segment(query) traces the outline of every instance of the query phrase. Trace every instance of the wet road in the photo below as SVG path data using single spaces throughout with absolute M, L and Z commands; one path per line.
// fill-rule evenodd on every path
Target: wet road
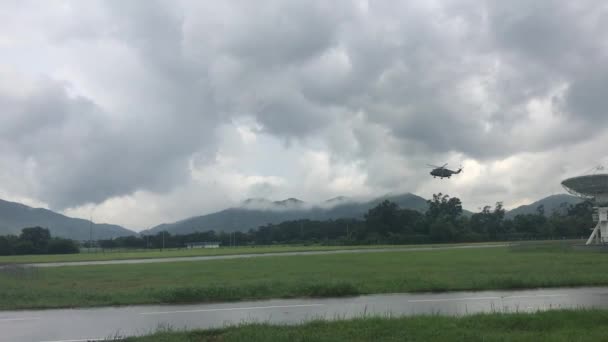
M 272 300 L 217 304 L 193 305 L 137 306 L 111 308 L 0 312 L 0 342 L 76 341 L 99 340 L 115 336 L 141 335 L 152 332 L 161 327 L 171 327 L 175 329 L 220 327 L 225 325 L 246 322 L 268 322 L 276 324 L 297 323 L 316 318 L 339 319 L 358 317 L 365 315 L 399 315 L 432 314 L 459 315 L 486 312 L 517 312 L 567 308 L 608 308 L 608 287 L 574 288 L 508 291 L 458 292 L 431 294 L 407 294 L 375 295 L 334 299 Z
M 22 266 L 47 267 L 79 266 L 88 265 L 136 264 L 149 263 L 195 261 L 216 260 L 267 257 L 284 256 L 309 255 L 322 255 L 337 254 L 360 253 L 397 252 L 405 252 L 426 251 L 439 250 L 462 249 L 496 248 L 510 246 L 507 244 L 494 244 L 490 245 L 467 245 L 436 247 L 415 247 L 393 248 L 354 249 L 324 251 L 310 251 L 288 252 L 245 254 L 207 256 L 178 257 L 162 258 L 138 259 L 116 260 L 92 261 L 70 262 L 62 262 L 40 263 L 22 264 Z M 0 266 L 1 268 L 7 266 Z

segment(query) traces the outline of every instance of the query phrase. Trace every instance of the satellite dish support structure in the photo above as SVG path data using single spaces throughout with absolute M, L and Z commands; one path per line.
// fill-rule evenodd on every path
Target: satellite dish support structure
M 597 225 L 593 229 L 591 234 L 586 243 L 588 245 L 595 243 L 597 244 L 608 243 L 608 207 L 594 207 L 594 221 L 597 217 Z
M 599 244 L 608 244 L 608 174 L 593 174 L 565 179 L 561 184 L 569 193 L 585 200 L 592 200 L 594 204 L 593 211 L 593 220 L 597 222 L 596 226 L 592 228 L 592 232 L 585 245 L 589 245 L 594 243 Z M 603 168 L 598 168 L 598 170 L 603 170 Z

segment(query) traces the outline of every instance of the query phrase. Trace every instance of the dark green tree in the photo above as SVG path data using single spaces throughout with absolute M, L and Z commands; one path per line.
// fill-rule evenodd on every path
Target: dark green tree
M 15 237 L 7 236 L 0 236 L 0 255 L 12 255 L 14 252 L 14 246 L 16 239 Z
M 446 216 L 441 216 L 433 221 L 430 225 L 429 230 L 430 238 L 435 242 L 445 242 L 454 241 L 454 237 L 456 233 L 456 228 L 450 219 Z
M 513 226 L 516 232 L 520 234 L 521 237 L 526 238 L 534 238 L 541 237 L 542 232 L 547 229 L 540 230 L 546 224 L 547 218 L 543 215 L 538 212 L 535 214 L 521 214 L 516 216 L 513 220 Z
M 35 254 L 39 254 L 40 252 L 35 247 L 31 241 L 18 239 L 15 243 L 13 248 L 14 252 L 14 254 L 20 255 Z
M 33 253 L 45 253 L 50 239 L 51 239 L 51 235 L 49 230 L 45 228 L 39 227 L 32 227 L 28 228 L 23 228 L 18 240 L 31 243 L 33 249 Z
M 462 213 L 462 204 L 459 198 L 454 197 L 450 199 L 450 195 L 439 193 L 437 194 L 433 194 L 433 199 L 428 201 L 427 202 L 429 207 L 426 213 L 427 218 L 433 220 L 437 218 L 442 217 L 446 218 L 454 222 Z
M 73 240 L 57 238 L 49 240 L 47 251 L 48 254 L 72 254 L 79 253 L 79 248 Z
M 424 215 L 417 210 L 407 209 L 401 209 L 399 212 L 399 222 L 402 234 L 415 234 L 420 232 L 424 230 Z
M 480 236 L 494 240 L 505 234 L 504 226 L 504 222 L 505 211 L 501 202 L 497 202 L 493 210 L 490 206 L 485 206 L 480 213 L 476 213 L 471 216 L 469 224 L 471 231 Z
M 395 232 L 399 231 L 400 225 L 400 212 L 397 204 L 388 200 L 384 200 L 375 207 L 369 210 L 367 214 L 365 214 L 366 227 L 368 232 L 375 232 L 385 237 L 390 232 Z

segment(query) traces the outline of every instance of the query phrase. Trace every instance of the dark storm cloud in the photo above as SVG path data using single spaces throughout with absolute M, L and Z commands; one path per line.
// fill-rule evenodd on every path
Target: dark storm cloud
M 497 46 L 503 51 L 506 58 L 521 66 L 523 72 L 530 72 L 530 77 L 523 79 L 529 84 L 537 84 L 541 87 L 548 87 L 558 82 L 567 83 L 567 89 L 561 103 L 565 114 L 570 115 L 571 120 L 582 121 L 590 125 L 597 124 L 597 120 L 605 121 L 604 109 L 607 103 L 603 91 L 608 81 L 608 47 L 602 38 L 608 30 L 608 9 L 603 1 L 562 2 L 540 1 L 530 6 L 530 2 L 515 2 L 508 5 L 496 3 L 490 9 L 491 23 Z
M 20 155 L 24 163 L 34 160 L 33 172 L 37 181 L 33 195 L 59 209 L 91 202 L 99 203 L 111 197 L 129 194 L 141 189 L 162 193 L 189 179 L 188 160 L 194 152 L 204 151 L 213 153 L 215 138 L 213 134 L 218 119 L 208 94 L 208 89 L 200 85 L 201 72 L 193 65 L 185 62 L 181 53 L 181 20 L 170 12 L 165 4 L 125 2 L 110 2 L 104 9 L 113 25 L 109 28 L 99 26 L 95 34 L 80 35 L 78 31 L 62 31 L 63 37 L 86 45 L 93 36 L 92 46 L 107 39 L 129 48 L 134 60 L 142 64 L 147 75 L 143 80 L 129 70 L 111 81 L 123 88 L 126 101 L 109 112 L 94 101 L 81 96 L 75 97 L 68 94 L 69 84 L 50 81 L 34 82 L 34 90 L 22 96 L 2 97 L 5 112 L 0 120 L 9 122 L 1 126 L 6 130 L 2 135 L 7 145 L 13 146 L 12 152 Z M 99 62 L 102 66 L 106 62 L 100 58 Z M 87 70 L 95 76 L 95 71 Z
M 188 144 L 172 137 L 179 129 L 173 129 L 171 135 L 156 131 L 152 126 L 142 122 L 132 126 L 122 126 L 103 119 L 104 115 L 102 109 L 84 98 L 71 98 L 65 91 L 62 85 L 51 81 L 43 81 L 25 98 L 9 98 L 0 95 L 1 104 L 12 103 L 12 107 L 4 105 L 1 119 L 1 140 L 4 146 L 11 146 L 4 152 L 20 156 L 24 165 L 28 160 L 35 161 L 33 171 L 37 181 L 34 194 L 54 207 L 61 208 L 89 202 L 100 202 L 110 197 L 132 192 L 142 187 L 157 191 L 165 191 L 188 175 L 183 165 L 187 163 L 188 152 L 184 152 Z
M 367 51 L 388 51 L 382 55 L 374 57 L 383 59 L 383 67 L 376 70 L 368 80 L 369 87 L 365 88 L 367 102 L 362 104 L 368 112 L 369 120 L 391 127 L 394 136 L 407 144 L 409 139 L 426 144 L 430 152 L 441 153 L 452 151 L 461 152 L 476 158 L 497 158 L 520 152 L 541 151 L 589 138 L 587 130 L 597 123 L 596 119 L 606 120 L 600 114 L 605 106 L 605 97 L 601 95 L 606 76 L 605 65 L 606 46 L 596 40 L 607 30 L 603 20 L 607 12 L 598 2 L 569 3 L 563 2 L 489 2 L 473 8 L 462 2 L 436 10 L 435 16 L 423 16 L 426 20 L 417 22 L 414 28 L 407 24 L 396 23 L 397 40 L 387 43 L 380 39 L 373 41 L 364 49 L 350 51 L 364 61 Z M 541 128 L 532 124 L 534 114 L 527 107 L 532 100 L 549 99 L 558 96 L 548 118 L 560 121 L 560 127 L 536 132 L 533 139 L 527 131 Z M 379 11 L 376 15 L 390 22 L 398 14 Z M 474 99 L 471 90 L 475 85 L 484 92 L 482 99 Z M 567 87 L 564 96 L 552 94 L 562 85 Z M 463 17 L 458 4 L 470 11 Z M 570 125 L 579 130 L 568 131 Z
M 50 58 L 35 60 L 52 75 L 64 75 L 66 82 L 35 79 L 31 89 L 18 94 L 0 89 L 0 137 L 11 158 L 2 166 L 30 171 L 35 182 L 31 195 L 61 209 L 145 190 L 163 193 L 189 179 L 189 159 L 214 163 L 217 143 L 216 128 L 238 116 L 254 117 L 260 131 L 288 140 L 321 141 L 335 160 L 359 160 L 370 184 L 388 188 L 399 181 L 405 167 L 457 155 L 490 161 L 526 152 L 542 152 L 588 140 L 594 127 L 606 123 L 607 45 L 603 38 L 608 27 L 606 7 L 601 1 L 420 2 L 416 1 L 293 1 L 285 2 L 105 1 L 88 6 L 76 1 L 58 9 L 32 8 L 27 31 L 9 27 L 14 37 L 0 37 L 0 44 L 11 44 L 31 38 L 32 45 L 11 50 L 31 57 L 31 49 Z M 413 186 L 419 179 L 413 176 L 406 181 Z M 29 73 L 15 57 L 21 73 Z M 397 163 L 395 169 L 386 169 L 386 163 Z
M 237 21 L 229 20 L 227 25 L 231 27 L 223 44 L 228 52 L 255 68 L 275 69 L 304 62 L 319 55 L 336 42 L 334 40 L 340 20 L 340 12 L 344 2 L 337 1 L 330 6 L 319 1 L 304 2 L 300 1 L 271 1 L 266 3 L 253 3 L 241 2 Z
M 567 110 L 573 115 L 582 117 L 586 119 L 591 123 L 605 122 L 608 118 L 606 111 L 608 107 L 608 97 L 605 95 L 608 88 L 608 66 L 603 66 L 605 68 L 596 70 L 590 75 L 586 75 L 575 80 L 571 83 L 566 96 L 566 102 Z

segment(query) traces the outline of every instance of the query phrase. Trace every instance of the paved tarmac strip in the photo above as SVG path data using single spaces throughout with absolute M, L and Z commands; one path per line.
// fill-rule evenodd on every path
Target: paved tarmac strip
M 314 319 L 345 319 L 373 315 L 392 315 L 397 316 L 427 314 L 460 315 L 487 312 L 527 312 L 541 310 L 572 308 L 608 308 L 608 287 L 588 287 L 584 288 L 565 288 L 511 291 L 456 292 L 431 294 L 396 294 L 363 296 L 348 298 L 272 300 L 214 304 L 182 305 L 154 305 L 100 308 L 23 311 L 0 311 L 0 342 L 71 342 L 108 339 L 119 336 L 129 336 L 147 334 L 162 328 L 184 329 L 211 328 L 250 322 L 265 322 L 275 324 L 297 324 Z
M 197 261 L 234 259 L 251 258 L 285 256 L 312 255 L 348 254 L 355 253 L 401 252 L 431 251 L 436 250 L 467 249 L 493 248 L 510 246 L 507 244 L 492 244 L 490 245 L 465 245 L 438 247 L 415 247 L 393 248 L 348 249 L 341 250 L 321 251 L 278 252 L 272 253 L 261 253 L 241 254 L 227 255 L 205 256 L 179 257 L 141 259 L 110 260 L 96 261 L 62 262 L 19 264 L 16 265 L 35 267 L 54 267 L 75 266 L 98 265 L 133 264 L 170 262 Z M 5 265 L 0 268 L 10 266 Z

